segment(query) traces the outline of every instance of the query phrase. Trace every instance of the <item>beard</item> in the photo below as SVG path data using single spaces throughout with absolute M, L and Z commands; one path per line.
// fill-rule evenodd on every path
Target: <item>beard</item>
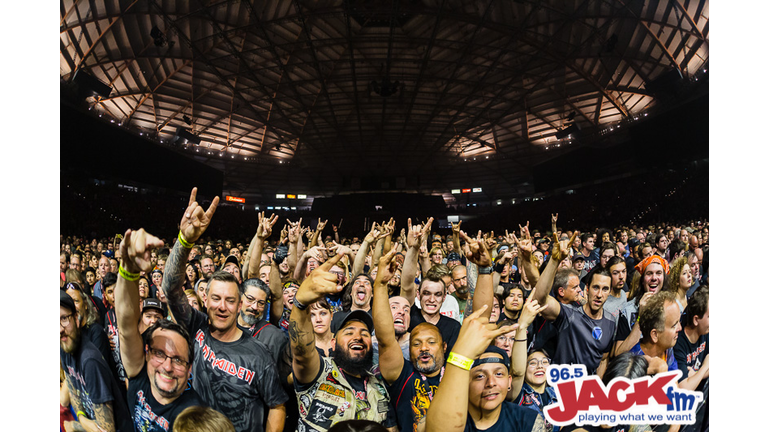
M 350 355 L 348 348 L 344 347 L 341 347 L 337 341 L 334 352 L 333 358 L 339 368 L 350 374 L 361 376 L 366 375 L 371 369 L 373 365 L 373 349 L 368 349 L 367 353 L 361 358 L 355 358 Z
M 438 362 L 434 355 L 430 354 L 426 354 L 431 358 L 431 362 L 426 364 L 426 365 L 421 362 L 418 357 L 412 360 L 414 368 L 419 372 L 423 374 L 431 374 L 439 370 L 442 366 L 442 361 Z
M 80 343 L 80 333 L 79 329 L 75 329 L 71 334 L 64 335 L 68 337 L 68 342 L 65 343 L 60 341 L 60 346 L 63 351 L 69 354 L 71 354 L 75 352 Z M 73 325 L 77 325 L 76 323 Z
M 252 326 L 256 324 L 259 318 L 258 316 L 251 314 L 247 314 L 243 312 L 240 312 L 240 316 L 245 323 L 249 326 Z

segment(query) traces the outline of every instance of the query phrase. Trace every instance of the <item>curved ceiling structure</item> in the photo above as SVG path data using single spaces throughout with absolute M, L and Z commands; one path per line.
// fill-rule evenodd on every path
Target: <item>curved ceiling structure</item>
M 441 194 L 453 188 L 484 185 L 498 195 L 513 195 L 540 163 L 580 146 L 601 141 L 612 127 L 639 120 L 664 104 L 665 85 L 690 82 L 706 71 L 708 60 L 708 0 L 615 1 L 587 0 L 395 0 L 385 1 L 339 0 L 312 1 L 242 0 L 60 0 L 60 75 L 63 86 L 75 82 L 76 72 L 89 74 L 112 88 L 107 97 L 91 96 L 86 101 L 91 109 L 144 136 L 224 171 L 225 190 L 238 196 L 265 197 L 288 187 L 311 194 L 330 194 L 365 189 L 373 178 L 379 189 Z M 200 145 L 175 141 L 181 128 L 200 138 Z

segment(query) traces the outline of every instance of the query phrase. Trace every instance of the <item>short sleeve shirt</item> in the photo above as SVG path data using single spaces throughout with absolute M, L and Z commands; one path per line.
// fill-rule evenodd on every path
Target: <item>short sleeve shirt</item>
M 174 419 L 185 409 L 191 406 L 205 406 L 193 389 L 188 387 L 177 399 L 165 406 L 156 400 L 151 391 L 151 386 L 145 365 L 141 372 L 136 376 L 129 379 L 128 396 L 131 411 L 134 421 L 135 430 L 139 432 L 167 432 L 172 431 Z
M 483 431 L 488 432 L 527 432 L 532 430 L 537 420 L 541 415 L 534 410 L 523 407 L 504 401 L 502 404 L 502 408 L 496 423 Z M 476 427 L 471 415 L 467 415 L 467 420 L 464 431 L 469 432 L 482 431 Z
M 397 422 L 401 432 L 416 432 L 418 423 L 425 421 L 427 412 L 443 375 L 444 368 L 441 373 L 433 377 L 427 377 L 415 370 L 410 361 L 405 361 L 399 377 L 391 385 L 387 384 L 387 389 L 396 412 Z
M 81 339 L 79 346 L 74 354 L 66 353 L 60 347 L 60 358 L 63 369 L 70 386 L 70 397 L 79 400 L 86 415 L 89 419 L 95 419 L 95 405 L 111 402 L 114 415 L 115 428 L 119 432 L 128 432 L 134 430 L 126 403 L 116 381 L 105 360 L 97 348 L 88 339 Z
M 617 323 L 610 314 L 603 313 L 601 318 L 596 320 L 586 315 L 583 307 L 574 308 L 568 307 L 560 307 L 560 315 L 553 321 L 559 333 L 558 345 L 552 363 L 559 364 L 581 364 L 585 365 L 589 374 L 594 374 L 604 354 L 611 350 L 617 327 Z
M 238 340 L 231 342 L 223 342 L 211 337 L 207 315 L 193 309 L 187 327 L 192 337 L 195 355 L 192 371 L 193 387 L 203 401 L 229 418 L 237 431 L 261 431 L 265 422 L 265 408 L 283 404 L 288 400 L 288 396 L 280 384 L 276 365 L 265 345 L 253 338 L 249 332 L 244 331 Z

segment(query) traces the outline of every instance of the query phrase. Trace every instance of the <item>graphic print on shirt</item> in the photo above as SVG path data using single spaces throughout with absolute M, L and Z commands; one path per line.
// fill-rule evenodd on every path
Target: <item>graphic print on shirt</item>
M 143 391 L 139 390 L 137 393 L 138 401 L 134 408 L 134 413 L 135 425 L 138 431 L 145 432 L 153 432 L 159 430 L 168 431 L 169 423 L 164 417 L 155 415 L 150 406 L 147 402 Z
M 413 424 L 413 432 L 416 432 L 419 424 L 425 421 L 427 410 L 429 409 L 431 402 L 431 398 L 435 391 L 437 390 L 438 386 L 433 386 L 419 378 L 416 378 L 414 382 L 415 395 L 411 400 L 411 407 L 413 414 L 414 421 Z

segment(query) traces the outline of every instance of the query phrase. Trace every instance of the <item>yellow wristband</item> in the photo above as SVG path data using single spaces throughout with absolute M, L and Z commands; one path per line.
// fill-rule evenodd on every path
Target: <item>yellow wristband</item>
M 182 246 L 188 249 L 190 249 L 195 245 L 192 243 L 190 243 L 185 240 L 180 230 L 178 237 L 179 242 L 183 245 Z
M 123 265 L 119 265 L 119 274 L 125 279 L 129 281 L 136 281 L 140 278 L 140 273 L 131 273 L 126 270 L 121 266 Z
M 448 357 L 447 362 L 465 370 L 470 370 L 473 363 L 473 360 L 458 354 L 451 352 Z
M 79 419 L 81 417 L 88 418 L 86 414 L 82 411 L 77 411 L 77 415 Z

